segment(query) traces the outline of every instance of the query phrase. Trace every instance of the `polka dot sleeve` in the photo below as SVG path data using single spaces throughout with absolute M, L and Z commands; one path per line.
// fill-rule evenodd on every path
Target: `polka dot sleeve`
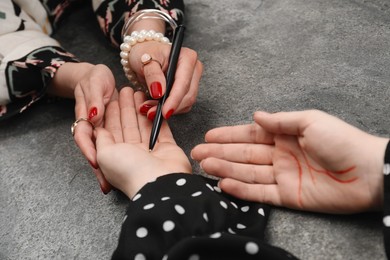
M 384 241 L 387 258 L 390 259 L 390 140 L 389 142 L 386 149 L 385 156 L 383 174 L 384 172 L 384 216 L 383 220 L 384 226 Z
M 266 244 L 264 240 L 264 231 L 270 210 L 267 205 L 239 200 L 221 192 L 216 181 L 198 175 L 184 174 L 177 173 L 163 176 L 143 187 L 130 203 L 122 228 L 118 246 L 113 255 L 113 259 L 191 259 L 195 260 L 208 259 L 295 259 L 295 257 L 283 250 Z

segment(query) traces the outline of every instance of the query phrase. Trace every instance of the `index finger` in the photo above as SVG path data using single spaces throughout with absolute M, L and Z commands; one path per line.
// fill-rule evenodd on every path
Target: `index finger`
M 213 143 L 254 143 L 269 144 L 273 144 L 273 135 L 264 130 L 262 127 L 257 124 L 248 124 L 246 125 L 228 126 L 216 128 L 210 130 L 206 133 L 205 138 L 206 142 Z
M 197 64 L 197 53 L 191 49 L 183 47 L 181 50 L 175 75 L 174 84 L 173 82 L 172 88 L 166 101 L 163 108 L 163 114 L 166 115 L 172 110 L 176 110 L 187 93 L 190 88 L 193 77 L 194 72 Z
M 165 76 L 162 70 L 162 63 L 156 59 L 152 57 L 152 60 L 147 64 L 143 66 L 143 69 L 146 83 L 148 87 L 149 91 L 150 94 L 153 99 L 160 99 L 163 95 L 165 93 L 166 87 L 166 81 Z

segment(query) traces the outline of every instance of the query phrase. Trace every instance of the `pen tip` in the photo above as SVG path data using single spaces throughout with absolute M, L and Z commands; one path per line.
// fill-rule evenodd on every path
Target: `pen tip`
M 149 152 L 152 152 L 152 149 L 149 149 Z

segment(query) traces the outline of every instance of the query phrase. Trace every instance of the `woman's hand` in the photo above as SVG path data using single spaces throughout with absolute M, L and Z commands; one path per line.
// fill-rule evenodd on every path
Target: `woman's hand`
M 75 98 L 76 103 L 75 108 L 75 119 L 85 118 L 89 120 L 97 127 L 103 125 L 104 114 L 106 105 L 111 99 L 116 97 L 115 80 L 111 71 L 106 65 L 95 65 L 87 63 L 69 63 L 62 65 L 56 73 L 51 84 L 49 93 L 64 97 Z M 81 151 L 91 165 L 100 185 L 102 191 L 106 194 L 111 190 L 111 186 L 105 179 L 100 171 L 97 163 L 95 146 L 93 138 L 93 127 L 87 122 L 81 121 L 74 130 L 74 138 Z
M 206 173 L 222 178 L 219 184 L 221 189 L 239 198 L 297 209 L 330 213 L 353 213 L 381 209 L 383 199 L 383 157 L 388 140 L 370 135 L 332 116 L 320 111 L 305 111 L 301 112 L 286 112 L 271 114 L 263 112 L 256 112 L 254 116 L 255 124 L 219 128 L 209 131 L 206 135 L 207 144 L 202 144 L 194 148 L 191 155 L 195 160 L 200 161 L 201 166 Z
M 147 85 L 150 95 L 154 100 L 149 100 L 142 103 L 138 109 L 152 121 L 156 113 L 156 107 L 158 100 L 165 94 L 166 88 L 166 79 L 164 74 L 167 70 L 171 45 L 164 43 L 153 41 L 145 41 L 134 45 L 130 52 L 129 58 L 129 62 L 132 69 L 137 75 L 139 81 Z M 173 114 L 184 113 L 189 112 L 196 100 L 199 86 L 199 82 L 203 71 L 203 65 L 198 59 L 197 53 L 191 49 L 183 47 L 180 53 L 174 83 L 170 93 L 162 109 L 163 116 L 167 119 Z M 159 62 L 151 62 L 144 66 L 141 61 L 141 56 L 148 53 L 152 58 Z
M 119 94 L 119 101 L 113 101 L 108 105 L 105 117 L 105 128 L 96 128 L 96 143 L 98 163 L 106 179 L 115 187 L 121 190 L 130 198 L 147 183 L 154 180 L 158 177 L 172 173 L 191 173 L 191 166 L 187 157 L 181 148 L 176 143 L 166 121 L 164 121 L 161 127 L 158 140 L 153 151 L 149 151 L 149 142 L 152 123 L 138 112 L 137 109 L 145 100 L 145 95 L 141 92 L 134 93 L 130 87 L 123 87 Z

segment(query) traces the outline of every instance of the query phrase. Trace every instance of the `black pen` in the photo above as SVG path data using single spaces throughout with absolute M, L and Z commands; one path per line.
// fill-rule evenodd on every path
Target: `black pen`
M 169 61 L 166 76 L 166 91 L 162 98 L 159 101 L 157 108 L 156 115 L 154 119 L 152 128 L 151 133 L 149 145 L 149 151 L 152 151 L 157 140 L 163 119 L 162 112 L 162 107 L 170 92 L 174 81 L 176 70 L 177 65 L 184 37 L 184 32 L 185 28 L 182 24 L 175 28 L 171 50 L 169 57 Z

